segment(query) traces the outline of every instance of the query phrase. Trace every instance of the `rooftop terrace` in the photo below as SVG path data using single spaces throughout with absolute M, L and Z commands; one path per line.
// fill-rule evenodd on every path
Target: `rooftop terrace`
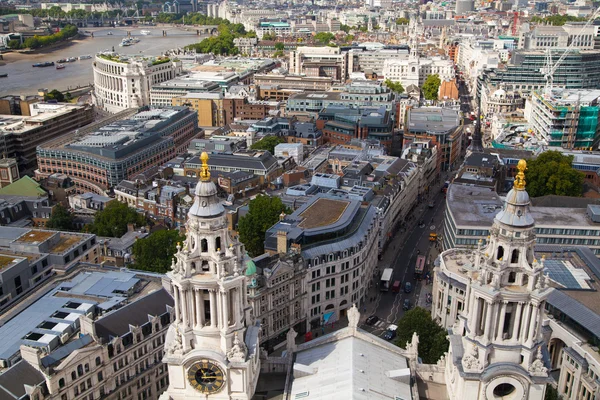
M 57 233 L 52 231 L 44 231 L 32 230 L 16 239 L 15 242 L 26 243 L 40 243 L 45 241 Z
M 311 229 L 331 225 L 339 220 L 350 203 L 349 201 L 328 199 L 324 198 L 319 198 L 304 211 L 299 215 L 305 219 L 297 226 L 306 229 Z

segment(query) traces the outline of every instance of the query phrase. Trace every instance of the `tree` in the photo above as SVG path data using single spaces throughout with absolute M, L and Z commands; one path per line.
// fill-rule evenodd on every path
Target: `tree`
M 274 150 L 275 146 L 286 141 L 284 138 L 277 136 L 267 136 L 252 145 L 250 149 L 259 150 L 266 150 L 273 154 L 274 154 Z
M 417 307 L 405 313 L 398 323 L 396 344 L 400 347 L 404 348 L 407 342 L 411 342 L 414 331 L 419 337 L 419 341 L 418 352 L 424 364 L 435 364 L 448 349 L 449 343 L 446 337 L 448 332 L 433 321 L 429 312 L 425 308 Z
M 249 254 L 253 257 L 259 256 L 264 253 L 264 244 L 266 231 L 278 221 L 282 212 L 287 213 L 291 212 L 282 202 L 280 198 L 260 195 L 250 201 L 248 213 L 239 219 L 238 226 L 239 239 L 244 245 Z
M 326 45 L 330 43 L 334 38 L 335 40 L 335 36 L 333 33 L 329 32 L 320 32 L 316 34 L 315 33 L 314 40 L 324 45 Z
M 263 35 L 262 40 L 269 40 L 273 41 L 277 39 L 277 37 L 275 33 L 272 33 L 268 32 Z
M 74 228 L 73 221 L 74 219 L 71 213 L 61 204 L 59 203 L 54 206 L 52 210 L 51 215 L 46 224 L 46 227 L 50 229 L 63 230 L 73 230 Z
M 393 82 L 389 79 L 386 79 L 384 82 L 385 86 L 386 86 L 392 91 L 401 94 L 402 92 L 403 94 L 405 90 L 402 85 L 401 82 Z
M 546 385 L 546 390 L 544 398 L 544 400 L 559 400 L 560 397 L 559 396 L 557 389 L 556 389 L 552 386 L 549 384 Z
M 347 34 L 349 33 L 352 28 L 349 26 L 344 24 L 340 24 L 340 30 L 346 33 Z
M 547 151 L 542 153 L 535 159 L 528 161 L 526 176 L 526 189 L 531 197 L 536 197 L 548 195 L 557 195 L 577 197 L 582 196 L 584 179 L 584 174 L 576 170 L 572 166 L 573 156 L 566 156 L 558 151 Z
M 112 237 L 120 237 L 127 232 L 127 225 L 131 223 L 138 227 L 145 225 L 146 221 L 143 215 L 136 212 L 135 209 L 129 207 L 127 204 L 116 201 L 112 201 L 107 205 L 105 209 L 97 213 L 92 224 L 88 226 L 88 231 L 99 236 Z
M 277 51 L 283 51 L 285 47 L 284 43 L 278 42 L 274 44 L 276 45 L 274 46 Z
M 439 88 L 441 84 L 441 81 L 438 74 L 429 75 L 424 82 L 422 88 L 423 94 L 426 100 L 437 100 Z
M 399 18 L 396 20 L 396 24 L 399 25 L 408 25 L 410 21 L 409 20 L 408 18 Z
M 134 268 L 142 270 L 160 273 L 166 273 L 169 269 L 174 255 L 176 251 L 176 246 L 178 242 L 183 242 L 186 238 L 177 229 L 169 230 L 163 229 L 152 233 L 147 238 L 139 239 L 133 244 L 132 253 L 134 260 Z
M 49 100 L 54 100 L 58 102 L 63 102 L 65 101 L 65 97 L 62 92 L 58 91 L 57 89 L 53 89 L 53 90 L 49 92 L 44 95 L 44 100 L 48 101 Z
M 19 49 L 21 46 L 21 41 L 16 39 L 12 39 L 7 43 L 8 47 L 8 48 L 13 49 Z

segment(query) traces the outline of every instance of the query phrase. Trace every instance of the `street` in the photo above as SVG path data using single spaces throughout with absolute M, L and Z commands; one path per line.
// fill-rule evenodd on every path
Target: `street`
M 392 239 L 378 265 L 379 272 L 386 268 L 393 268 L 392 283 L 399 280 L 402 284 L 399 294 L 392 291 L 382 292 L 378 286 L 379 278 L 375 279 L 375 283 L 369 290 L 366 303 L 363 307 L 363 322 L 369 316 L 374 314 L 381 320 L 373 326 L 369 326 L 363 323 L 362 328 L 379 335 L 383 334 L 389 324 L 394 324 L 404 315 L 403 304 L 405 299 L 410 299 L 411 307 L 418 305 L 425 306 L 419 302 L 422 289 L 431 292 L 431 284 L 426 286 L 425 279 L 416 282 L 414 275 L 414 268 L 418 254 L 425 255 L 428 259 L 423 276 L 428 272 L 432 275 L 433 262 L 438 253 L 434 248 L 435 243 L 429 241 L 429 233 L 434 232 L 441 233 L 441 226 L 443 219 L 443 212 L 445 205 L 445 196 L 441 191 L 442 183 L 432 187 L 432 192 L 426 200 L 421 201 L 419 206 L 415 209 L 413 218 L 404 226 L 409 230 L 402 232 L 398 232 Z M 413 288 L 411 293 L 404 293 L 405 282 L 410 282 Z M 433 199 L 435 206 L 430 209 L 426 204 Z M 426 223 L 420 227 L 417 223 L 421 220 Z M 433 249 L 433 255 L 429 253 Z

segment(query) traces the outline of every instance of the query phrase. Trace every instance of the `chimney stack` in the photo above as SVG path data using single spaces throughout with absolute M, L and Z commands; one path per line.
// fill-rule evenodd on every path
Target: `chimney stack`
M 287 232 L 283 231 L 278 231 L 277 234 L 277 252 L 280 254 L 286 254 L 287 252 Z

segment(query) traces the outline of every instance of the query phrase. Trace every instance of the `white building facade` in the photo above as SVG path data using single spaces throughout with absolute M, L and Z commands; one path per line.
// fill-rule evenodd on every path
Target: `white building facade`
M 174 78 L 182 73 L 182 62 L 173 60 L 156 58 L 143 59 L 139 58 L 129 58 L 112 53 L 96 55 L 93 63 L 94 83 L 94 89 L 93 96 L 96 106 L 110 113 L 116 113 L 127 109 L 145 106 L 150 104 L 150 92 L 152 85 L 166 81 Z
M 244 253 L 243 247 L 237 240 L 233 240 L 228 230 L 226 213 L 217 196 L 217 188 L 210 178 L 207 153 L 201 155 L 202 165 L 200 180 L 195 190 L 195 201 L 188 214 L 187 236 L 183 246 L 179 246 L 172 267 L 164 283 L 173 294 L 175 306 L 175 319 L 167 334 L 163 362 L 168 365 L 170 383 L 167 392 L 160 398 L 173 400 L 194 399 L 252 399 L 255 390 L 260 367 L 259 346 L 260 324 L 255 325 L 248 305 L 246 280 L 243 261 Z

